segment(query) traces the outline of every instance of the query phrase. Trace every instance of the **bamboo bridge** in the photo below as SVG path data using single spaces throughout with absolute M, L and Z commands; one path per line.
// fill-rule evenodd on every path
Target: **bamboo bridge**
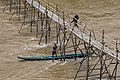
M 16 11 L 19 17 L 19 21 L 21 15 L 25 15 L 23 17 L 23 23 L 20 29 L 19 34 L 27 21 L 27 16 L 31 16 L 30 17 L 28 20 L 30 23 L 30 32 L 34 31 L 32 30 L 34 25 L 32 24 L 36 24 L 36 37 L 40 36 L 39 35 L 39 29 L 42 29 L 41 30 L 41 34 L 39 40 L 39 45 L 42 41 L 43 36 L 45 36 L 45 42 L 47 45 L 48 41 L 48 37 L 52 36 L 51 35 L 51 31 L 53 31 L 50 25 L 51 25 L 55 24 L 56 28 L 54 28 L 56 35 L 55 33 L 56 38 L 56 42 L 60 44 L 60 52 L 66 54 L 67 48 L 73 49 L 73 51 L 76 55 L 78 52 L 82 52 L 81 46 L 83 49 L 84 47 L 84 51 L 89 54 L 89 52 L 94 52 L 96 56 L 94 57 L 97 59 L 94 65 L 90 66 L 91 62 L 90 56 L 89 55 L 81 60 L 80 65 L 75 75 L 74 80 L 79 79 L 82 77 L 87 80 L 92 79 L 92 77 L 96 77 L 96 78 L 101 80 L 105 78 L 106 79 L 111 80 L 115 80 L 118 78 L 117 71 L 117 67 L 119 63 L 120 59 L 120 53 L 118 49 L 118 43 L 116 42 L 115 41 L 113 45 L 112 43 L 113 41 L 107 38 L 104 34 L 104 29 L 103 31 L 101 40 L 97 40 L 95 36 L 96 35 L 92 35 L 92 32 L 87 30 L 83 29 L 83 26 L 80 24 L 78 24 L 79 28 L 73 26 L 71 26 L 70 22 L 71 21 L 66 18 L 64 10 L 61 14 L 57 7 L 56 5 L 55 8 L 52 8 L 49 3 L 47 4 L 45 4 L 42 0 L 38 1 L 40 0 L 14 0 L 15 5 L 17 8 L 18 9 L 14 8 L 12 3 L 11 0 L 9 0 L 9 6 L 11 12 L 12 8 L 13 7 L 14 9 L 12 16 L 10 17 L 10 21 L 11 20 Z M 86 72 L 84 76 L 79 74 L 79 72 L 80 74 L 82 69 L 81 69 L 83 64 L 86 64 Z M 97 73 L 94 72 L 99 65 L 99 69 L 97 69 Z M 22 8 L 20 7 L 23 7 L 23 14 L 21 14 L 22 10 Z M 21 2 L 24 5 L 22 6 L 21 6 Z M 6 7 L 2 10 L 5 11 Z M 40 20 L 40 24 L 39 26 L 39 22 Z M 111 63 L 115 63 L 114 65 Z M 112 64 L 112 68 L 110 67 Z M 7 6 L 8 4 L 8 3 L 6 4 Z M 53 22 L 53 24 L 50 23 Z M 100 37 L 99 34 L 98 37 Z M 72 43 L 72 44 L 69 43 L 73 42 Z M 72 18 L 71 16 L 70 18 Z M 72 28 L 74 27 L 74 29 Z M 71 38 L 71 42 L 70 40 Z M 39 27 L 40 25 L 40 28 Z M 85 62 L 87 63 L 84 63 Z

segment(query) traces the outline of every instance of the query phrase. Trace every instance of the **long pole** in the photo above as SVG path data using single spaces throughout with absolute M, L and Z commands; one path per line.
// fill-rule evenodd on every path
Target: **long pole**
M 64 29 L 63 33 L 64 31 L 64 35 L 63 48 L 63 53 L 65 57 L 65 38 L 66 34 L 65 29 L 65 20 L 64 16 L 65 18 L 64 14 L 64 10 L 63 12 L 63 25 Z M 64 56 L 64 60 L 65 62 L 65 58 Z
M 48 15 L 47 6 L 46 9 L 46 17 L 45 15 L 46 19 L 45 25 L 46 29 L 46 34 L 45 36 L 46 42 L 45 41 L 46 45 L 48 40 L 47 40 L 48 28 Z
M 89 47 L 85 49 L 87 49 L 87 73 L 86 80 L 88 80 L 89 74 L 89 69 L 90 71 L 89 67 L 90 69 L 89 61 L 90 55 L 90 51 L 91 45 L 90 47 L 91 41 L 91 36 L 92 36 L 90 31 L 89 41 L 88 46 Z
M 10 13 L 12 9 L 12 0 L 10 0 Z
M 103 70 L 103 52 L 102 52 L 104 49 L 105 42 L 104 41 L 104 31 L 103 29 L 102 38 L 102 46 L 103 44 L 102 49 L 100 53 L 100 66 L 101 64 L 100 73 L 100 80 L 102 80 L 102 78 L 103 72 L 102 74 Z
M 21 0 L 19 0 L 19 15 L 18 20 L 20 20 L 20 16 L 21 10 Z

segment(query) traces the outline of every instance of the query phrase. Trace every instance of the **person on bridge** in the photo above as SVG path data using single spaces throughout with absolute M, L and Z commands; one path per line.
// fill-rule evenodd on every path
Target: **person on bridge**
M 54 62 L 54 54 L 57 58 L 57 53 L 56 52 L 57 48 L 57 44 L 55 43 L 52 49 L 52 54 L 53 60 Z
M 73 28 L 72 31 L 76 25 L 77 29 L 78 28 L 77 21 L 79 18 L 78 14 L 77 16 L 76 14 L 70 24 L 73 23 Z

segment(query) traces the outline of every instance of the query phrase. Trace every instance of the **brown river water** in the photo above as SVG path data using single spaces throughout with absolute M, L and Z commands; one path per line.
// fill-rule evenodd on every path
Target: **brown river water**
M 51 62 L 53 61 L 18 61 L 20 60 L 15 57 L 18 55 L 49 55 L 51 52 L 51 44 L 47 45 L 43 44 L 39 46 L 38 45 L 37 46 L 38 42 L 34 37 L 35 37 L 34 34 L 28 32 L 26 27 L 24 27 L 24 28 L 20 34 L 18 32 L 20 27 L 22 23 L 17 21 L 9 21 L 9 19 L 12 13 L 11 13 L 7 10 L 4 11 L 6 12 L 2 12 L 2 8 L 3 9 L 5 5 L 1 2 L 0 5 L 0 80 L 73 80 L 73 79 L 78 68 L 80 59 L 75 60 L 73 59 L 64 61 L 66 62 L 61 61 L 57 61 Z M 49 2 L 55 5 L 58 5 L 60 10 L 62 11 L 63 10 L 72 16 L 76 15 L 77 14 L 81 18 L 78 20 L 88 26 L 86 27 L 92 28 L 102 34 L 102 30 L 104 29 L 105 31 L 105 35 L 116 41 L 120 41 L 120 0 L 45 0 L 43 1 Z M 78 80 L 84 80 L 84 78 L 78 78 Z M 81 73 L 85 74 L 84 72 Z M 86 67 L 86 66 L 87 65 L 83 66 Z

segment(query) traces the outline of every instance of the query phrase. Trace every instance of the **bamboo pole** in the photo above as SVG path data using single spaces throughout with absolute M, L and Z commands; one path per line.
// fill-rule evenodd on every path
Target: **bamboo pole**
M 10 9 L 9 11 L 11 12 L 12 8 L 12 0 L 10 0 L 10 5 L 9 3 Z
M 37 13 L 37 21 L 36 25 L 37 23 L 36 28 L 36 38 L 38 38 L 38 28 L 39 24 L 38 21 L 40 17 L 38 16 L 40 16 L 39 12 L 40 4 L 40 0 L 39 3 Z
M 46 5 L 45 19 L 45 30 L 46 28 L 45 36 L 45 40 L 46 38 L 45 43 L 46 45 L 48 41 L 48 14 L 47 9 L 48 9 Z
M 64 32 L 63 31 L 64 35 L 63 39 L 64 37 L 63 42 L 63 53 L 65 57 L 65 42 L 66 41 L 65 38 L 66 34 L 65 27 L 65 21 L 64 10 L 63 13 L 63 22 Z M 64 62 L 65 60 L 65 59 L 64 57 Z
M 23 25 L 25 25 L 25 23 L 27 12 L 28 8 L 27 10 L 27 4 L 26 0 L 24 2 L 24 13 L 23 22 L 18 33 L 20 33 L 22 29 Z
M 20 20 L 21 8 L 21 0 L 19 0 L 19 12 L 18 16 L 19 14 L 18 21 Z
M 100 73 L 100 80 L 102 80 L 103 70 L 103 52 L 101 52 L 100 55 L 100 66 L 101 64 Z M 103 47 L 102 45 L 102 50 L 104 50 L 104 44 L 105 46 L 104 37 L 104 31 L 103 29 L 102 38 L 102 43 Z
M 87 71 L 86 80 L 88 80 L 88 78 L 90 75 L 89 76 L 90 66 L 90 62 L 89 64 L 90 60 L 89 62 L 90 55 L 90 51 L 91 45 L 90 46 L 91 42 L 91 31 L 90 34 L 89 39 L 88 48 L 86 48 L 87 50 L 86 54 L 87 52 Z
M 8 1 L 6 0 L 5 1 L 3 0 L 5 4 L 5 8 L 4 6 L 3 11 L 3 13 L 8 5 Z
M 56 42 L 58 43 L 59 30 L 59 23 L 57 23 L 56 21 Z M 56 13 L 58 13 L 58 6 L 56 4 Z M 59 16 L 58 18 L 58 22 L 59 22 Z

